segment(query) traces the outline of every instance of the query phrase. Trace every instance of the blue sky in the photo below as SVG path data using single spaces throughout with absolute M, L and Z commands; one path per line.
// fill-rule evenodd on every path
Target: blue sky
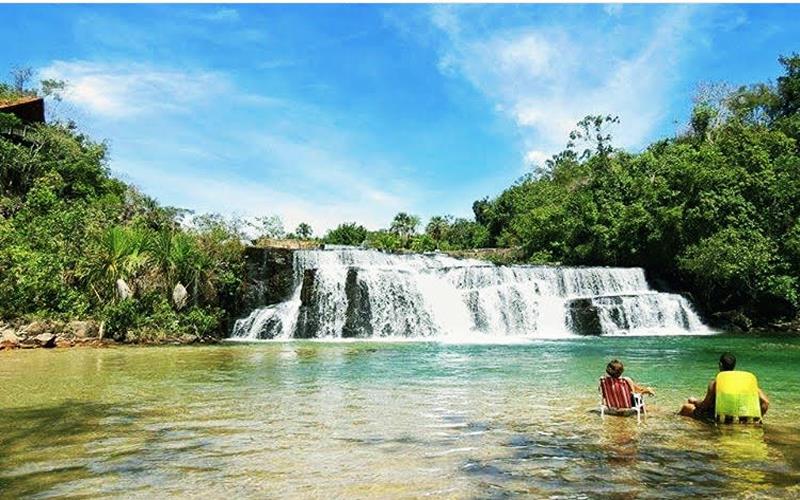
M 656 138 L 673 135 L 686 121 L 694 91 L 700 82 L 750 83 L 779 76 L 778 55 L 800 50 L 800 5 L 43 5 L 1 5 L 0 69 L 31 65 L 42 78 L 62 78 L 70 83 L 64 102 L 54 104 L 54 114 L 75 119 L 92 137 L 109 141 L 111 169 L 168 205 L 245 216 L 280 214 L 289 230 L 306 220 L 318 234 L 342 221 L 356 220 L 372 228 L 385 227 L 397 211 L 410 211 L 425 218 L 437 214 L 470 215 L 473 200 L 495 194 L 564 145 L 569 130 L 585 114 L 610 113 L 621 117 L 614 144 L 634 151 Z

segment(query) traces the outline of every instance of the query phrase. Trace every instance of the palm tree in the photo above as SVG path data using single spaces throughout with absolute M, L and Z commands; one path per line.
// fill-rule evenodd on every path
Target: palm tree
M 390 227 L 390 231 L 400 236 L 404 241 L 404 246 L 407 247 L 408 240 L 415 232 L 420 223 L 420 220 L 418 216 L 408 214 L 404 212 L 399 212 L 394 218 Z
M 95 258 L 90 260 L 93 266 L 88 273 L 89 280 L 99 300 L 101 295 L 94 286 L 99 284 L 102 290 L 112 287 L 117 280 L 129 280 L 136 277 L 137 273 L 145 267 L 148 262 L 149 257 L 143 250 L 143 233 L 137 229 L 125 228 L 115 226 L 108 229 L 99 240 Z
M 452 222 L 452 216 L 432 216 L 426 228 L 426 233 L 433 239 L 438 242 L 444 238 Z

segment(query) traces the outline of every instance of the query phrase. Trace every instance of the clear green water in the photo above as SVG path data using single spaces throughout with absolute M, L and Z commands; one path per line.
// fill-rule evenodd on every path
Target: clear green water
M 161 497 L 165 496 L 240 497 L 503 497 L 508 495 L 625 498 L 706 496 L 793 497 L 800 495 L 800 337 L 695 337 L 601 338 L 550 341 L 521 345 L 445 345 L 433 343 L 281 343 L 195 347 L 85 349 L 0 352 L 0 497 Z M 755 372 L 773 404 L 763 427 L 720 428 L 673 415 L 687 395 L 701 396 L 723 349 L 737 353 L 740 367 Z M 650 417 L 639 426 L 633 418 L 601 417 L 588 411 L 597 405 L 596 381 L 610 357 L 622 358 L 629 376 L 655 387 L 658 396 L 649 400 Z

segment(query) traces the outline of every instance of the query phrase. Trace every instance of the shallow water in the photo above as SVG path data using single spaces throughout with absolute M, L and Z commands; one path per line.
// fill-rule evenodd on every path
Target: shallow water
M 0 497 L 106 496 L 301 497 L 480 497 L 531 496 L 663 498 L 693 496 L 798 497 L 800 479 L 800 337 L 738 337 L 722 335 L 711 337 L 580 338 L 512 345 L 450 345 L 434 343 L 331 343 L 295 342 L 186 347 L 0 351 Z M 764 427 L 717 427 L 673 415 L 687 395 L 702 396 L 721 350 L 736 352 L 740 368 L 756 372 L 772 403 Z M 634 418 L 601 417 L 589 411 L 597 406 L 597 378 L 611 356 L 624 360 L 628 376 L 655 387 L 658 396 L 649 399 L 650 416 L 639 426 Z

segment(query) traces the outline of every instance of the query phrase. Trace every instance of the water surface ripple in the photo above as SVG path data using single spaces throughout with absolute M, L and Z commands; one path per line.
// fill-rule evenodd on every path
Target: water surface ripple
M 88 349 L 0 352 L 0 497 L 186 497 L 417 497 L 486 498 L 520 496 L 676 498 L 689 496 L 790 497 L 800 496 L 800 385 L 795 368 L 800 352 L 800 339 L 789 337 L 720 336 L 574 339 L 511 345 L 450 345 L 435 343 L 324 343 L 298 342 L 189 347 Z M 755 371 L 774 404 L 763 427 L 720 428 L 677 417 L 673 412 L 687 395 L 700 395 L 715 371 L 716 358 L 723 349 L 738 353 L 741 368 Z M 649 402 L 651 416 L 639 426 L 634 419 L 600 417 L 589 411 L 597 406 L 596 379 L 611 356 L 624 360 L 627 374 L 656 388 L 658 396 Z

